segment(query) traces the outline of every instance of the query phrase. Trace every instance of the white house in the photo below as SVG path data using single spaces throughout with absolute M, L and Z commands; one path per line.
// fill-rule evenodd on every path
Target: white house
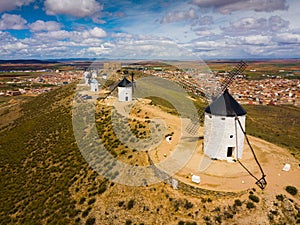
M 132 84 L 125 76 L 118 84 L 118 100 L 122 102 L 127 101 L 132 101 Z
M 239 120 L 244 131 L 245 127 L 246 112 L 240 104 L 229 94 L 228 90 L 225 90 L 223 94 L 214 101 L 205 109 L 204 130 L 204 143 L 203 150 L 206 155 L 213 159 L 219 159 L 223 160 L 243 158 L 242 157 L 244 145 L 244 135 L 238 121 Z
M 93 78 L 90 82 L 90 90 L 94 92 L 98 92 L 99 90 L 99 85 L 98 87 L 99 83 L 97 80 L 98 79 Z

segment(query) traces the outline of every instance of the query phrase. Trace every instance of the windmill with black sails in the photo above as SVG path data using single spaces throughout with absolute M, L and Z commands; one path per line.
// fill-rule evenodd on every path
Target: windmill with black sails
M 234 124 L 233 129 L 235 129 L 236 147 L 238 147 L 238 143 L 240 143 L 238 140 L 238 135 L 236 135 L 240 132 L 237 132 L 238 126 L 241 130 L 240 134 L 242 134 L 245 138 L 248 145 L 252 153 L 256 163 L 258 166 L 261 173 L 261 178 L 257 178 L 241 161 L 239 157 L 240 156 L 235 156 L 235 160 L 238 161 L 241 166 L 246 170 L 249 175 L 253 177 L 256 181 L 256 183 L 261 189 L 265 188 L 267 183 L 265 178 L 266 176 L 257 158 L 245 131 L 244 126 L 241 122 L 237 111 L 236 113 L 233 107 L 232 109 L 229 109 L 232 111 L 230 116 L 234 116 Z M 202 117 L 205 112 L 205 111 L 209 111 L 211 114 L 209 107 L 213 106 L 218 101 L 220 101 L 224 95 L 228 95 L 232 98 L 229 94 L 227 89 L 232 82 L 239 75 L 243 73 L 247 66 L 247 63 L 241 61 L 229 74 L 223 81 L 219 90 L 213 97 L 214 100 L 210 106 L 206 108 L 206 109 L 200 117 Z M 190 124 L 187 127 L 187 132 L 194 134 L 198 131 L 199 127 L 198 119 L 198 115 L 192 119 Z M 228 112 L 228 107 L 226 110 L 226 103 L 225 106 L 225 111 L 227 110 Z M 231 100 L 235 101 L 234 99 Z M 238 154 L 238 150 L 237 153 L 235 154 Z M 224 102 L 223 105 L 224 107 Z

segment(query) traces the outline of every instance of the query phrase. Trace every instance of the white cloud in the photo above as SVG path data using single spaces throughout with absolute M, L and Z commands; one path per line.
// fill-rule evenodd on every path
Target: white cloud
M 89 52 L 93 53 L 97 56 L 103 55 L 109 53 L 109 48 L 104 47 L 104 45 L 100 45 L 102 46 L 94 47 L 90 47 L 86 50 Z
M 37 21 L 29 25 L 30 30 L 33 31 L 56 31 L 61 29 L 62 25 L 60 23 L 53 21 L 46 21 L 46 22 L 41 20 L 37 20 Z
M 226 34 L 230 35 L 234 35 L 238 34 L 243 35 L 267 33 L 270 33 L 281 32 L 288 29 L 289 23 L 289 21 L 287 21 L 278 16 L 272 16 L 268 19 L 264 18 L 259 18 L 249 17 L 240 19 L 236 21 L 230 23 L 230 26 L 225 27 L 221 27 L 221 28 Z
M 133 38 L 133 35 L 131 34 L 126 33 L 122 33 L 118 32 L 119 33 L 114 33 L 110 34 L 110 37 L 115 38 Z
M 280 44 L 298 44 L 299 46 L 300 42 L 300 33 L 280 33 L 282 34 L 278 34 L 275 38 L 274 36 L 274 40 L 275 40 Z
M 84 33 L 84 37 L 85 36 L 89 37 L 102 38 L 106 37 L 107 34 L 106 33 L 104 30 L 98 27 L 94 27 L 94 28 L 88 31 L 86 32 L 88 33 Z
M 217 12 L 224 14 L 229 14 L 235 11 L 247 10 L 251 10 L 259 12 L 272 12 L 276 10 L 287 10 L 288 8 L 287 1 L 285 0 L 192 0 L 191 3 L 192 4 L 199 6 L 201 8 L 212 8 Z
M 34 36 L 37 39 L 45 42 L 53 40 L 53 39 L 58 40 L 69 40 L 74 41 L 78 43 L 84 42 L 86 40 L 94 40 L 101 39 L 105 37 L 106 37 L 106 33 L 103 29 L 96 27 L 92 29 L 80 31 L 76 31 L 56 30 L 47 32 L 43 32 L 35 33 Z
M 51 41 L 52 39 L 59 40 L 67 39 L 72 37 L 72 33 L 64 30 L 61 30 L 57 31 L 53 31 L 38 33 L 34 34 L 34 37 L 39 40 L 42 41 Z
M 264 18 L 257 18 L 249 17 L 247 18 L 243 18 L 239 20 L 232 23 L 231 22 L 231 27 L 226 27 L 230 30 L 231 29 L 235 31 L 243 31 L 256 30 L 265 29 L 267 25 L 267 20 Z
M 289 21 L 287 21 L 283 19 L 279 16 L 271 16 L 268 21 L 269 23 L 269 28 L 274 31 L 278 31 L 286 28 L 287 29 L 289 25 Z
M 3 47 L 4 50 L 9 51 L 14 51 L 23 49 L 28 47 L 28 45 L 26 45 L 21 42 L 14 42 L 16 43 L 7 44 L 4 46 Z
M 0 31 L 0 39 L 3 45 L 7 43 L 9 43 L 17 41 L 18 40 L 9 33 L 7 32 Z
M 195 31 L 196 35 L 204 37 L 214 36 L 216 34 L 212 31 L 208 30 L 199 30 Z
M 269 36 L 257 35 L 252 35 L 250 36 L 242 37 L 239 42 L 240 44 L 255 45 L 270 45 L 271 39 Z
M 19 15 L 13 14 L 6 14 L 6 13 L 2 15 L 0 22 L 0 30 L 10 30 L 8 29 L 18 30 L 27 29 L 27 24 L 26 26 L 27 21 Z
M 82 17 L 91 16 L 95 14 L 95 13 L 99 13 L 103 8 L 104 7 L 95 0 L 46 0 L 45 3 L 46 13 L 50 15 L 56 15 L 60 14 L 69 15 L 80 18 Z
M 162 18 L 161 23 L 170 23 L 177 22 L 185 20 L 196 19 L 198 18 L 196 10 L 192 8 L 188 9 L 190 10 L 184 11 L 178 11 L 170 12 Z
M 19 7 L 22 7 L 24 5 L 28 5 L 33 2 L 35 1 L 33 0 L 1 0 L 0 3 L 0 12 L 8 11 L 13 10 Z

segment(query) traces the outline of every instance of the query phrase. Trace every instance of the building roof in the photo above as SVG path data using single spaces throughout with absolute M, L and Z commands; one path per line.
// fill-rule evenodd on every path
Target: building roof
M 91 78 L 91 74 L 87 71 L 84 72 L 84 77 L 87 78 Z
M 118 87 L 131 87 L 132 83 L 125 77 L 124 76 L 123 80 L 122 80 L 118 83 Z
M 89 82 L 92 83 L 98 84 L 99 83 L 97 79 L 94 78 Z
M 246 114 L 247 113 L 243 107 L 230 95 L 227 89 L 226 89 L 221 96 L 220 96 L 208 106 L 205 110 L 205 112 L 213 115 L 226 116 L 241 116 Z

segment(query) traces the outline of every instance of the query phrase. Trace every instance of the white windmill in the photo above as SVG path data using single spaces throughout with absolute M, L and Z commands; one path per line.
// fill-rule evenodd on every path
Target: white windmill
M 204 126 L 204 142 L 203 149 L 205 154 L 214 159 L 229 160 L 233 159 L 237 160 L 242 158 L 243 149 L 244 145 L 244 132 L 245 128 L 246 112 L 243 108 L 229 93 L 227 88 L 236 76 L 240 74 L 244 71 L 247 66 L 246 62 L 241 62 L 238 66 L 233 69 L 223 82 L 221 89 L 221 94 L 205 109 Z
M 99 90 L 99 83 L 97 79 L 95 78 L 94 78 L 90 80 L 90 90 L 93 92 L 98 92 Z
M 129 81 L 125 76 L 118 84 L 118 100 L 122 102 L 132 101 L 132 95 L 133 83 Z
M 242 158 L 243 151 L 244 145 L 244 135 L 243 131 L 245 128 L 246 112 L 243 108 L 229 93 L 227 88 L 222 94 L 205 109 L 204 130 L 204 153 L 210 157 L 214 159 L 227 160 Z M 237 123 L 237 119 L 239 120 L 242 126 L 243 130 L 241 128 Z
M 90 81 L 91 75 L 89 71 L 85 71 L 83 75 L 84 75 L 85 82 L 86 86 L 87 84 L 88 86 Z
M 212 159 L 229 160 L 236 161 L 256 180 L 256 184 L 262 189 L 264 189 L 267 183 L 265 179 L 265 175 L 263 170 L 247 137 L 245 130 L 246 111 L 243 108 L 229 93 L 227 88 L 237 75 L 241 74 L 247 66 L 246 62 L 241 61 L 229 74 L 225 79 L 222 84 L 221 90 L 215 99 L 204 111 L 204 137 L 203 150 L 206 155 Z M 252 173 L 246 167 L 240 160 L 242 157 L 244 145 L 244 141 L 245 137 L 249 147 L 260 170 L 262 177 L 258 178 Z M 196 123 L 191 123 L 186 130 L 189 132 L 193 132 L 197 131 Z

